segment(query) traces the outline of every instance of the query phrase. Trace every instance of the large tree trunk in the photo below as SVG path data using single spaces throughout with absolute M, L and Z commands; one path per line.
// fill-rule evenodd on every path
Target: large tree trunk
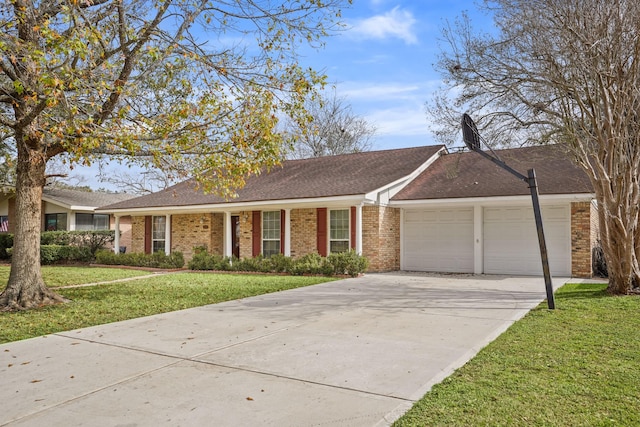
M 598 216 L 600 232 L 600 237 L 609 277 L 607 292 L 613 295 L 623 295 L 640 292 L 640 267 L 637 254 L 639 242 L 638 238 L 639 232 L 639 207 L 637 201 L 637 182 L 632 179 L 616 179 L 616 198 L 611 190 L 611 180 L 607 178 L 600 177 L 595 186 L 596 197 L 598 202 Z M 608 190 L 612 194 L 607 194 Z
M 26 143 L 22 144 L 18 143 L 17 183 L 16 187 L 15 232 L 10 277 L 6 288 L 0 295 L 0 310 L 24 310 L 65 301 L 65 299 L 47 288 L 41 275 L 40 252 L 41 206 L 42 190 L 45 178 L 45 156 L 36 150 L 29 149 Z

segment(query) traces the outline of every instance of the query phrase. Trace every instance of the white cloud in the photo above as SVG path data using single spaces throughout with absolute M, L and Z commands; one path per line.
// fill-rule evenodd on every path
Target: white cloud
M 344 96 L 351 101 L 366 101 L 381 102 L 393 100 L 414 100 L 424 104 L 437 81 L 425 80 L 427 81 L 415 81 L 410 83 L 390 82 L 345 82 L 338 85 L 338 91 L 339 95 Z
M 395 7 L 390 11 L 380 15 L 376 15 L 366 19 L 356 21 L 351 29 L 352 33 L 360 38 L 367 39 L 378 39 L 397 38 L 402 40 L 407 44 L 416 44 L 418 40 L 414 27 L 416 20 L 411 12 Z
M 404 107 L 376 110 L 371 112 L 365 116 L 366 120 L 377 128 L 377 133 L 381 136 L 391 135 L 400 136 L 425 135 L 429 135 L 429 131 L 425 112 L 423 106 L 410 106 Z

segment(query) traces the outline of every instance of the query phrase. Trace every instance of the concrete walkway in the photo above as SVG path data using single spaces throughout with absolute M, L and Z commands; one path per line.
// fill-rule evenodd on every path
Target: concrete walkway
M 0 345 L 0 402 L 0 426 L 315 426 L 383 426 L 392 423 L 436 383 L 441 381 L 545 298 L 543 278 L 395 273 L 375 274 L 229 302 L 72 331 Z M 556 288 L 567 280 L 554 278 Z

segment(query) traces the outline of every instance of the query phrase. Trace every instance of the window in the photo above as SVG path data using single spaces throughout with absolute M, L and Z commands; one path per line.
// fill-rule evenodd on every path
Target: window
M 9 224 L 8 220 L 8 216 L 3 215 L 1 216 L 0 217 L 0 232 L 8 232 L 8 228 Z
M 165 242 L 166 220 L 166 216 L 152 216 L 152 252 L 165 252 Z
M 268 212 L 263 212 L 262 223 L 262 252 L 263 256 L 268 257 L 280 253 L 281 243 L 280 239 L 281 235 L 281 211 L 270 211 Z
M 350 233 L 349 226 L 350 212 L 348 208 L 343 210 L 331 210 L 329 217 L 329 226 L 330 230 L 329 243 L 329 249 L 330 253 L 345 252 L 349 250 L 350 242 Z
M 67 213 L 59 213 L 57 214 L 45 214 L 45 231 L 62 231 L 67 229 Z
M 109 230 L 109 214 L 98 214 L 80 213 L 76 213 L 76 230 Z

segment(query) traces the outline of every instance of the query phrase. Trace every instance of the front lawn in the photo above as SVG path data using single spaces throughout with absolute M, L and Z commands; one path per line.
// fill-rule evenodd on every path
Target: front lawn
M 107 323 L 236 299 L 316 284 L 333 280 L 327 277 L 242 275 L 199 273 L 170 274 L 127 282 L 78 288 L 58 289 L 59 293 L 73 301 L 69 303 L 25 312 L 0 312 L 0 344 L 52 333 Z M 66 267 L 51 267 L 60 269 L 57 273 L 65 276 Z M 105 269 L 111 271 L 120 271 L 126 275 L 133 270 L 123 270 Z M 88 282 L 104 281 L 91 277 Z
M 82 266 L 78 267 L 58 266 L 42 266 L 41 269 L 44 281 L 51 288 L 62 286 L 102 282 L 151 274 L 147 271 L 128 269 L 111 268 Z M 0 289 L 4 289 L 9 277 L 10 270 L 10 266 L 0 266 Z
M 556 293 L 557 310 L 548 311 L 545 302 L 532 311 L 479 353 L 476 357 L 426 394 L 408 413 L 395 423 L 395 427 L 408 426 L 640 426 L 640 345 L 638 319 L 640 311 L 640 296 L 610 297 L 604 293 L 605 285 L 575 284 L 565 286 Z

